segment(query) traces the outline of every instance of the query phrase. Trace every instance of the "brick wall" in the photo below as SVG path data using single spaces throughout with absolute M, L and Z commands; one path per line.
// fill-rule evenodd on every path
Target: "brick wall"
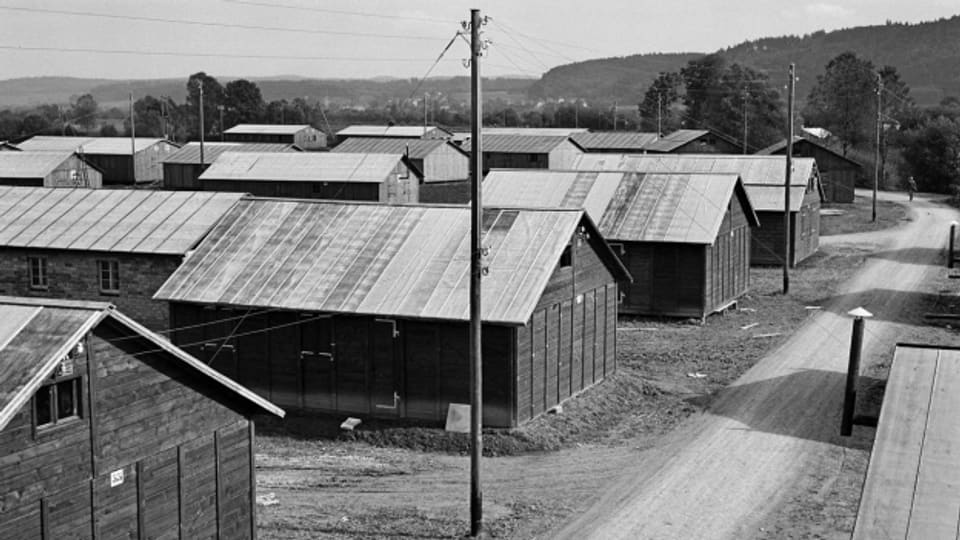
M 0 248 L 0 294 L 18 296 L 89 300 L 114 303 L 120 311 L 155 331 L 166 330 L 168 326 L 169 314 L 166 303 L 152 300 L 152 296 L 180 264 L 181 256 L 100 253 L 81 251 Z M 119 267 L 119 294 L 108 294 L 100 292 L 97 260 L 117 260 Z M 48 288 L 44 290 L 31 290 L 27 257 L 47 257 Z

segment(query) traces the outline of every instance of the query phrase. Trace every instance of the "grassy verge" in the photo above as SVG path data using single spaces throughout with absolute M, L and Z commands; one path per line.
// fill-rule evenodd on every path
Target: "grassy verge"
M 853 204 L 845 203 L 823 203 L 821 210 L 820 235 L 825 236 L 875 231 L 896 226 L 906 218 L 907 208 L 900 203 L 882 200 L 877 201 L 877 222 L 872 222 L 872 198 L 857 196 Z M 904 194 L 904 203 L 908 203 Z

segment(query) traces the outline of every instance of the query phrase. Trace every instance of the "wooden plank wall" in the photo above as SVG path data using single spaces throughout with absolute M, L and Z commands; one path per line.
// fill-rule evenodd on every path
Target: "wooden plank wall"
M 704 315 L 706 286 L 708 278 L 705 274 L 708 269 L 704 260 L 705 251 L 703 246 L 665 243 L 622 242 L 623 252 L 622 259 L 633 277 L 633 283 L 623 284 L 624 300 L 620 307 L 620 313 L 665 316 L 700 317 Z M 617 245 L 614 249 L 618 254 L 621 249 Z
M 207 191 L 241 192 L 263 197 L 281 197 L 363 201 L 378 201 L 380 194 L 380 184 L 370 183 L 322 182 L 259 181 L 233 181 L 203 180 L 200 187 Z
M 750 229 L 744 210 L 738 199 L 734 196 L 714 245 L 706 247 L 706 301 L 704 307 L 704 316 L 727 305 L 747 292 L 749 288 L 750 240 Z

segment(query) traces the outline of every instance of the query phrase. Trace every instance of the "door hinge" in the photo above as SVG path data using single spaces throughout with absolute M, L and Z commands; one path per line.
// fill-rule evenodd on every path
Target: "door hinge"
M 379 409 L 396 410 L 398 407 L 400 400 L 399 394 L 395 391 L 393 394 L 393 404 L 389 405 L 375 404 L 375 408 Z

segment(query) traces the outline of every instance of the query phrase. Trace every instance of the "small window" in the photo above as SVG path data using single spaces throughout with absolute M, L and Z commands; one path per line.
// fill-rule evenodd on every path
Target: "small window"
M 39 290 L 48 290 L 47 259 L 44 257 L 29 257 L 28 260 L 30 285 L 30 289 Z
M 119 293 L 119 265 L 117 261 L 113 260 L 102 260 L 98 262 L 98 267 L 100 287 L 100 293 L 115 294 Z
M 66 357 L 56 371 L 41 387 L 34 396 L 34 416 L 36 428 L 41 428 L 58 424 L 82 416 L 82 376 L 73 370 L 73 357 Z M 69 363 L 70 369 L 63 369 Z
M 530 163 L 537 163 L 538 161 L 538 154 L 532 153 L 528 155 L 528 159 Z
M 564 250 L 561 256 L 560 261 L 560 267 L 563 268 L 567 267 L 571 267 L 573 262 L 572 259 L 572 246 L 568 245 Z

